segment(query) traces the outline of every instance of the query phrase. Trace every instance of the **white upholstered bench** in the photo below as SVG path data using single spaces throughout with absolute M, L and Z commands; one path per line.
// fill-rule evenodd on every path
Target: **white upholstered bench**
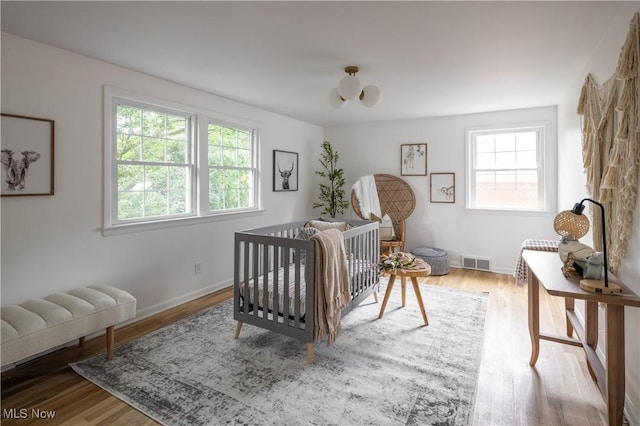
M 19 305 L 1 307 L 1 365 L 4 366 L 77 339 L 82 346 L 87 335 L 106 329 L 108 359 L 112 359 L 114 350 L 114 325 L 136 317 L 136 299 L 130 294 L 123 290 L 108 286 L 90 286 L 85 288 L 79 288 L 63 293 L 54 294 L 41 299 L 30 300 Z

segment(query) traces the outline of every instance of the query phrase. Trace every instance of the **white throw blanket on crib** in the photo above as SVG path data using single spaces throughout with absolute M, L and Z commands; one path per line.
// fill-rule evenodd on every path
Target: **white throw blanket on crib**
M 378 217 L 382 217 L 375 179 L 373 175 L 361 176 L 352 187 L 359 204 L 360 209 L 363 219 L 369 219 L 372 212 Z
M 315 257 L 315 304 L 314 311 L 315 315 L 314 340 L 319 341 L 327 337 L 327 345 L 334 342 L 340 331 L 341 310 L 350 303 L 349 275 L 343 234 L 335 228 L 317 233 L 310 238 L 315 241 L 316 252 Z

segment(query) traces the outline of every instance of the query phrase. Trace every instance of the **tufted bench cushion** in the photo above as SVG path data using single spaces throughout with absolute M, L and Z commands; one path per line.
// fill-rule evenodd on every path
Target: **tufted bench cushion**
M 422 259 L 431 266 L 431 276 L 447 275 L 450 271 L 450 264 L 448 254 L 446 251 L 438 248 L 428 247 L 420 247 L 411 251 L 411 254 Z
M 30 300 L 19 305 L 1 307 L 1 362 L 2 366 L 69 342 L 79 338 L 82 345 L 85 336 L 104 329 L 107 331 L 107 351 L 110 360 L 113 356 L 113 325 L 134 318 L 136 314 L 136 299 L 130 294 L 123 290 L 108 286 L 91 286 L 72 290 L 66 293 L 57 293 L 41 299 Z

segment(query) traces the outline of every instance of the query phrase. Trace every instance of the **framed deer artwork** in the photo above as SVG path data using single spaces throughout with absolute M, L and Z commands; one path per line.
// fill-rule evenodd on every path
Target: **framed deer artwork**
M 277 192 L 286 191 L 298 191 L 298 153 L 285 151 L 273 150 L 273 191 Z

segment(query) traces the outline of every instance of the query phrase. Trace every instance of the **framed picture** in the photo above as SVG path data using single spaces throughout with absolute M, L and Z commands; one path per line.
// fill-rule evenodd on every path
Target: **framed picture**
M 430 201 L 433 203 L 455 203 L 455 173 L 431 173 L 430 178 Z
M 1 159 L 3 172 L 1 196 L 54 195 L 54 120 L 1 113 L 1 138 L 2 142 Z
M 298 153 L 285 151 L 273 150 L 273 191 L 298 191 Z
M 427 143 L 423 144 L 401 144 L 401 175 L 406 176 L 427 176 Z

